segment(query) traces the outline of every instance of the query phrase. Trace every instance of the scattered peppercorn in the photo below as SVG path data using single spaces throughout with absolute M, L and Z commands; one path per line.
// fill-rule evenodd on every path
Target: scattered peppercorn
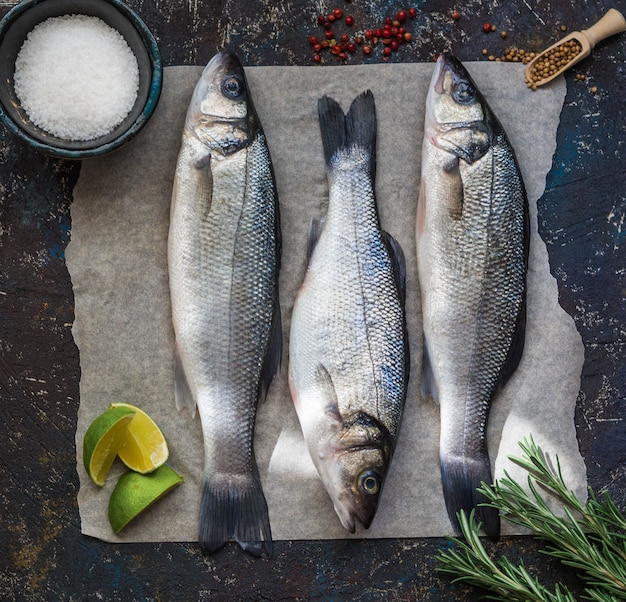
M 500 33 L 502 39 L 505 39 L 507 37 L 507 33 L 506 31 L 502 31 L 501 34 Z
M 317 16 L 317 24 L 324 29 L 324 35 L 321 41 L 314 34 L 308 38 L 313 50 L 313 63 L 323 63 L 323 52 L 328 49 L 340 62 L 348 59 L 349 54 L 353 54 L 357 51 L 357 47 L 361 47 L 364 55 L 369 55 L 373 52 L 373 48 L 381 42 L 383 59 L 386 61 L 391 54 L 399 50 L 400 46 L 412 42 L 413 34 L 407 31 L 403 24 L 410 18 L 415 18 L 417 14 L 416 8 L 412 8 L 398 10 L 393 17 L 387 16 L 379 27 L 359 31 L 351 34 L 347 32 L 339 34 L 334 31 L 340 27 L 340 20 L 349 28 L 355 25 L 355 17 L 350 14 L 344 16 L 344 11 L 340 8 L 334 8 L 325 15 L 321 14 Z M 368 41 L 364 45 L 364 40 Z
M 591 91 L 592 94 L 596 94 L 598 91 L 597 87 L 595 86 L 593 86 L 590 91 Z
M 488 33 L 491 31 L 491 25 L 489 22 L 485 22 L 482 27 L 483 31 L 483 32 Z
M 452 13 L 452 19 L 455 21 L 459 20 L 461 15 L 460 16 L 460 12 L 458 10 L 454 10 Z

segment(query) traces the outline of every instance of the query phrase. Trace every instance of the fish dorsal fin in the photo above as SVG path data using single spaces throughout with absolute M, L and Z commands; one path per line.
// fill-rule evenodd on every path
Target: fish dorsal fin
M 438 405 L 439 401 L 438 390 L 431 362 L 430 355 L 426 338 L 424 338 L 423 350 L 422 367 L 420 389 L 422 399 L 427 399 L 430 395 Z
M 280 305 L 277 297 L 273 310 L 273 315 L 270 333 L 270 338 L 268 350 L 262 372 L 261 393 L 261 399 L 265 400 L 270 385 L 280 368 L 282 357 L 282 321 Z
M 313 218 L 310 223 L 307 241 L 306 256 L 306 262 L 308 266 L 324 226 L 325 218 L 317 219 Z
M 522 357 L 525 343 L 526 315 L 526 296 L 524 295 L 522 306 L 518 315 L 510 349 L 501 371 L 499 382 L 499 388 L 502 388 L 516 370 Z
M 382 236 L 384 242 L 389 252 L 392 264 L 393 272 L 396 283 L 403 305 L 404 305 L 406 298 L 406 263 L 404 253 L 401 246 L 396 239 L 387 232 L 383 231 Z
M 195 418 L 196 407 L 196 403 L 193 397 L 182 361 L 182 360 L 177 343 L 175 346 L 174 355 L 175 364 L 174 368 L 175 386 L 175 397 L 177 410 L 181 410 L 185 408 L 189 409 Z

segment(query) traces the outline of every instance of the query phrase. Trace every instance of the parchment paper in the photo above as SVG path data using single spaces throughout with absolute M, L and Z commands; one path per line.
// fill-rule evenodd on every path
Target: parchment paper
M 269 142 L 277 179 L 284 246 L 280 286 L 285 348 L 282 370 L 258 412 L 255 446 L 275 540 L 294 539 L 440 536 L 451 532 L 442 496 L 438 458 L 439 414 L 434 402 L 418 398 L 422 335 L 415 255 L 414 228 L 419 181 L 425 97 L 434 64 L 319 67 L 260 67 L 247 69 L 252 94 Z M 153 120 L 135 141 L 108 157 L 84 161 L 72 208 L 72 237 L 66 259 L 74 285 L 76 314 L 73 333 L 80 350 L 81 371 L 79 420 L 76 436 L 80 482 L 79 504 L 83 533 L 109 541 L 195 541 L 202 469 L 202 438 L 199 418 L 175 409 L 166 247 L 172 182 L 186 108 L 201 67 L 166 68 L 163 95 Z M 373 526 L 350 537 L 342 528 L 306 450 L 287 386 L 288 336 L 293 300 L 303 277 L 306 240 L 310 218 L 323 214 L 327 189 L 316 108 L 317 99 L 325 93 L 334 97 L 347 109 L 353 97 L 369 87 L 374 93 L 378 115 L 377 192 L 382 225 L 402 244 L 408 267 L 408 318 L 411 347 L 411 381 L 398 445 Z M 529 196 L 532 229 L 526 349 L 519 369 L 493 407 L 489 427 L 489 447 L 497 478 L 506 468 L 513 476 L 522 475 L 505 457 L 521 454 L 516 442 L 530 433 L 549 454 L 558 454 L 569 485 L 585 496 L 585 468 L 578 450 L 573 419 L 583 357 L 582 344 L 570 318 L 558 307 L 556 283 L 549 274 L 547 253 L 536 229 L 536 201 L 542 194 L 555 146 L 555 135 L 565 91 L 563 78 L 532 94 L 524 85 L 521 64 L 478 62 L 467 66 L 504 126 L 517 152 Z M 116 536 L 107 522 L 108 498 L 119 475 L 126 469 L 117 460 L 102 490 L 88 479 L 82 462 L 82 439 L 88 424 L 114 400 L 136 404 L 152 415 L 165 433 L 171 449 L 169 464 L 185 477 L 184 484 Z M 510 525 L 503 532 L 516 532 Z

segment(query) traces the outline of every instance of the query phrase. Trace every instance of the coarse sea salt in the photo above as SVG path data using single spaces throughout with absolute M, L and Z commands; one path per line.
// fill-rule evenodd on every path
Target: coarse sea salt
M 50 134 L 63 139 L 75 141 L 87 141 L 106 135 L 122 122 L 132 109 L 137 97 L 139 74 L 137 59 L 121 34 L 97 17 L 82 15 L 66 15 L 47 19 L 33 28 L 22 45 L 15 62 L 14 82 L 16 95 L 33 123 Z

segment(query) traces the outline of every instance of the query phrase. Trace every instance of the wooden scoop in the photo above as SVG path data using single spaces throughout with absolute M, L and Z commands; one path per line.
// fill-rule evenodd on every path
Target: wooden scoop
M 540 86 L 547 83 L 589 55 L 591 51 L 598 43 L 606 38 L 626 30 L 626 21 L 621 13 L 615 9 L 610 9 L 600 20 L 588 29 L 577 32 L 573 32 L 537 55 L 533 60 L 529 62 L 525 71 L 525 78 L 528 83 L 534 86 Z M 554 73 L 542 79 L 536 80 L 532 80 L 532 69 L 535 64 L 551 51 L 570 40 L 575 40 L 580 44 L 581 48 L 577 54 L 566 64 L 562 66 Z

